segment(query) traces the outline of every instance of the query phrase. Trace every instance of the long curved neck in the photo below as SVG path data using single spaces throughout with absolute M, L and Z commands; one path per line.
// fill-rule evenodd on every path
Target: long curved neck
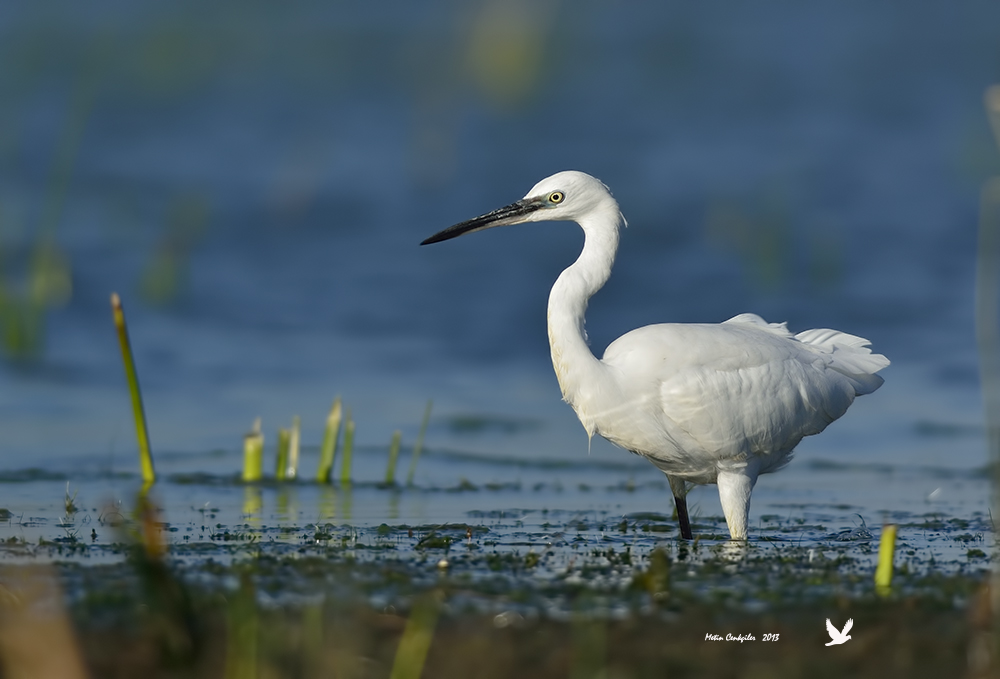
M 584 247 L 578 259 L 561 273 L 551 290 L 548 305 L 548 331 L 553 365 L 565 400 L 573 406 L 590 435 L 594 433 L 594 423 L 585 420 L 580 408 L 583 403 L 601 390 L 601 386 L 607 378 L 602 365 L 589 348 L 584 328 L 586 308 L 590 297 L 603 287 L 610 276 L 618 244 L 621 216 L 616 204 L 612 203 L 607 209 L 592 213 L 579 221 L 585 232 Z

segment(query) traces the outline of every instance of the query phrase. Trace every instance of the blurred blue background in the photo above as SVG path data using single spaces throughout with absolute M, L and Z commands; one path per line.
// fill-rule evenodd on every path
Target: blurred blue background
M 396 426 L 412 442 L 428 397 L 436 403 L 427 445 L 507 456 L 576 458 L 587 455 L 587 438 L 560 394 L 549 363 L 544 311 L 549 287 L 583 244 L 578 227 L 564 223 L 511 227 L 423 249 L 416 245 L 432 232 L 516 200 L 542 177 L 566 168 L 587 171 L 611 186 L 629 222 L 611 281 L 591 302 L 587 326 L 595 353 L 629 329 L 656 321 L 715 322 L 749 310 L 798 330 L 828 326 L 868 338 L 893 361 L 882 390 L 858 403 L 843 421 L 801 447 L 840 459 L 973 467 L 985 463 L 973 314 L 974 263 L 980 186 L 1000 165 L 982 102 L 985 87 L 1000 80 L 1000 5 L 993 3 L 842 3 L 394 2 L 373 3 L 5 3 L 0 8 L 0 467 L 44 466 L 84 456 L 134 465 L 135 435 L 107 298 L 117 290 L 126 306 L 155 451 L 239 450 L 243 434 L 259 414 L 269 435 L 301 414 L 305 443 L 318 444 L 326 411 L 338 393 L 353 410 L 361 444 L 386 445 Z M 622 454 L 596 441 L 591 456 Z

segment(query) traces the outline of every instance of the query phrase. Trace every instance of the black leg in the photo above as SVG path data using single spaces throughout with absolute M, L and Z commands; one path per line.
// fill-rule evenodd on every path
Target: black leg
M 680 497 L 674 495 L 677 516 L 681 537 L 686 540 L 692 540 L 693 538 L 689 520 L 688 512 L 687 508 L 686 497 Z

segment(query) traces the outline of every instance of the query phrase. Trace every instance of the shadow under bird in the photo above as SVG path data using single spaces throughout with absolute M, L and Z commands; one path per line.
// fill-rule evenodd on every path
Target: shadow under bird
M 582 172 L 564 171 L 540 181 L 523 199 L 477 218 L 454 225 L 424 240 L 422 246 L 498 226 L 545 221 L 575 221 L 586 234 L 580 257 L 560 274 L 551 290 L 548 303 L 548 330 L 552 360 L 564 400 L 572 406 L 590 438 L 597 434 L 623 448 L 645 457 L 666 475 L 674 497 L 682 538 L 692 538 L 685 496 L 693 485 L 716 484 L 732 540 L 746 540 L 751 492 L 759 475 L 776 471 L 789 462 L 793 450 L 803 437 L 819 433 L 844 414 L 856 397 L 876 391 L 884 381 L 876 373 L 890 364 L 884 355 L 871 353 L 867 339 L 828 329 L 811 329 L 792 335 L 783 324 L 768 323 L 755 314 L 742 314 L 719 324 L 656 324 L 635 329 L 611 343 L 600 360 L 590 352 L 583 323 L 588 300 L 608 281 L 625 220 L 609 189 L 600 181 Z

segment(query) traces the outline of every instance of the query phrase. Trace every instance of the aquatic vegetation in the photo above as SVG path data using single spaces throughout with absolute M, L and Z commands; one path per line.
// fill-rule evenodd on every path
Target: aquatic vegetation
M 280 481 L 285 480 L 288 467 L 289 449 L 291 436 L 289 430 L 281 427 L 278 432 L 276 456 L 275 479 Z
M 51 237 L 43 237 L 35 244 L 29 257 L 23 282 L 19 285 L 7 276 L 0 276 L 0 345 L 7 356 L 15 360 L 31 360 L 37 358 L 44 346 L 46 313 L 51 309 L 64 307 L 72 296 L 72 272 L 68 256 L 59 248 Z M 6 262 L 0 261 L 0 274 L 5 268 Z
M 70 492 L 70 482 L 67 480 L 64 502 L 65 515 L 71 519 L 73 515 L 77 513 L 80 510 L 76 504 L 76 498 L 79 492 L 75 490 L 71 497 Z
M 339 395 L 334 401 L 326 421 L 326 425 L 320 452 L 320 459 L 317 470 L 317 481 L 322 484 L 331 482 L 332 470 L 335 462 L 342 417 L 342 403 Z
M 292 426 L 289 432 L 289 436 L 287 462 L 287 467 L 285 471 L 284 478 L 288 480 L 293 480 L 297 477 L 299 464 L 300 454 L 301 422 L 300 417 L 296 415 L 293 418 Z
M 897 529 L 896 524 L 887 524 L 883 526 L 879 547 L 878 564 L 875 574 L 876 591 L 883 596 L 887 596 L 891 591 L 891 586 Z
M 242 679 L 258 676 L 258 665 L 260 621 L 256 599 L 256 589 L 248 571 L 244 570 L 240 575 L 239 588 L 229 599 L 227 608 L 226 651 L 224 679 Z
M 341 485 L 344 486 L 351 484 L 351 470 L 355 429 L 355 425 L 351 416 L 351 412 L 348 408 L 344 434 L 344 449 L 343 453 L 340 480 Z
M 118 337 L 132 405 L 143 481 L 147 487 L 153 484 L 156 478 L 150 446 L 144 409 L 131 347 L 124 312 L 120 298 L 117 293 L 112 293 L 111 300 L 114 322 Z
M 343 429 L 343 452 L 339 477 L 339 485 L 346 486 L 352 482 L 352 473 L 355 425 L 349 408 L 344 418 L 342 398 L 337 396 L 328 415 L 320 448 L 316 477 L 316 483 L 326 484 L 331 482 L 338 449 L 341 429 Z M 291 429 L 279 428 L 275 464 L 275 481 L 289 481 L 297 479 L 300 462 L 301 436 L 301 418 L 295 415 Z M 244 468 L 242 478 L 244 482 L 259 482 L 262 477 L 262 456 L 263 440 L 258 417 L 252 431 L 244 437 Z M 413 448 L 408 472 L 407 485 L 412 486 L 417 464 L 422 451 L 431 412 L 432 401 L 428 400 L 415 444 Z M 383 483 L 390 486 L 396 485 L 396 469 L 402 444 L 402 430 L 395 430 L 389 446 L 389 453 Z
M 174 199 L 169 207 L 163 235 L 142 271 L 139 290 L 143 301 L 153 306 L 166 306 L 175 301 L 185 288 L 188 276 L 188 265 L 192 250 L 207 230 L 210 210 L 208 197 L 201 194 L 185 194 Z
M 129 559 L 139 579 L 146 606 L 147 623 L 155 629 L 160 663 L 169 668 L 189 667 L 195 664 L 205 649 L 203 632 L 187 586 L 166 561 L 169 548 L 163 531 L 158 508 L 147 494 L 142 493 L 137 497 L 136 522 L 130 527 L 132 532 Z
M 56 232 L 63 215 L 82 138 L 92 109 L 97 87 L 96 59 L 89 55 L 81 60 L 82 67 L 72 75 L 74 82 L 59 140 L 55 147 L 50 171 L 38 210 L 37 233 L 21 267 L 15 260 L 14 266 L 4 257 L 0 264 L 0 346 L 7 357 L 17 361 L 33 360 L 38 358 L 44 346 L 46 333 L 46 315 L 50 310 L 65 307 L 73 297 L 73 274 L 70 255 L 57 244 Z M 24 273 L 19 281 L 9 275 L 9 268 L 23 268 Z M 4 227 L 4 235 L 10 232 Z
M 256 417 L 251 432 L 244 437 L 244 461 L 242 478 L 243 482 L 253 482 L 261 480 L 263 473 L 263 457 L 264 439 L 261 429 L 261 419 Z
M 389 454 L 385 477 L 385 484 L 390 486 L 395 485 L 395 470 L 398 458 L 401 442 L 401 431 L 396 430 L 393 435 L 389 449 Z
M 413 607 L 398 645 L 389 679 L 418 679 L 422 674 L 434 635 L 434 631 L 441 609 L 439 592 L 431 592 L 418 600 Z
M 423 448 L 425 435 L 429 424 L 433 403 L 432 399 L 428 399 L 418 434 L 412 451 L 409 469 L 407 476 L 407 485 L 413 485 L 417 465 Z

